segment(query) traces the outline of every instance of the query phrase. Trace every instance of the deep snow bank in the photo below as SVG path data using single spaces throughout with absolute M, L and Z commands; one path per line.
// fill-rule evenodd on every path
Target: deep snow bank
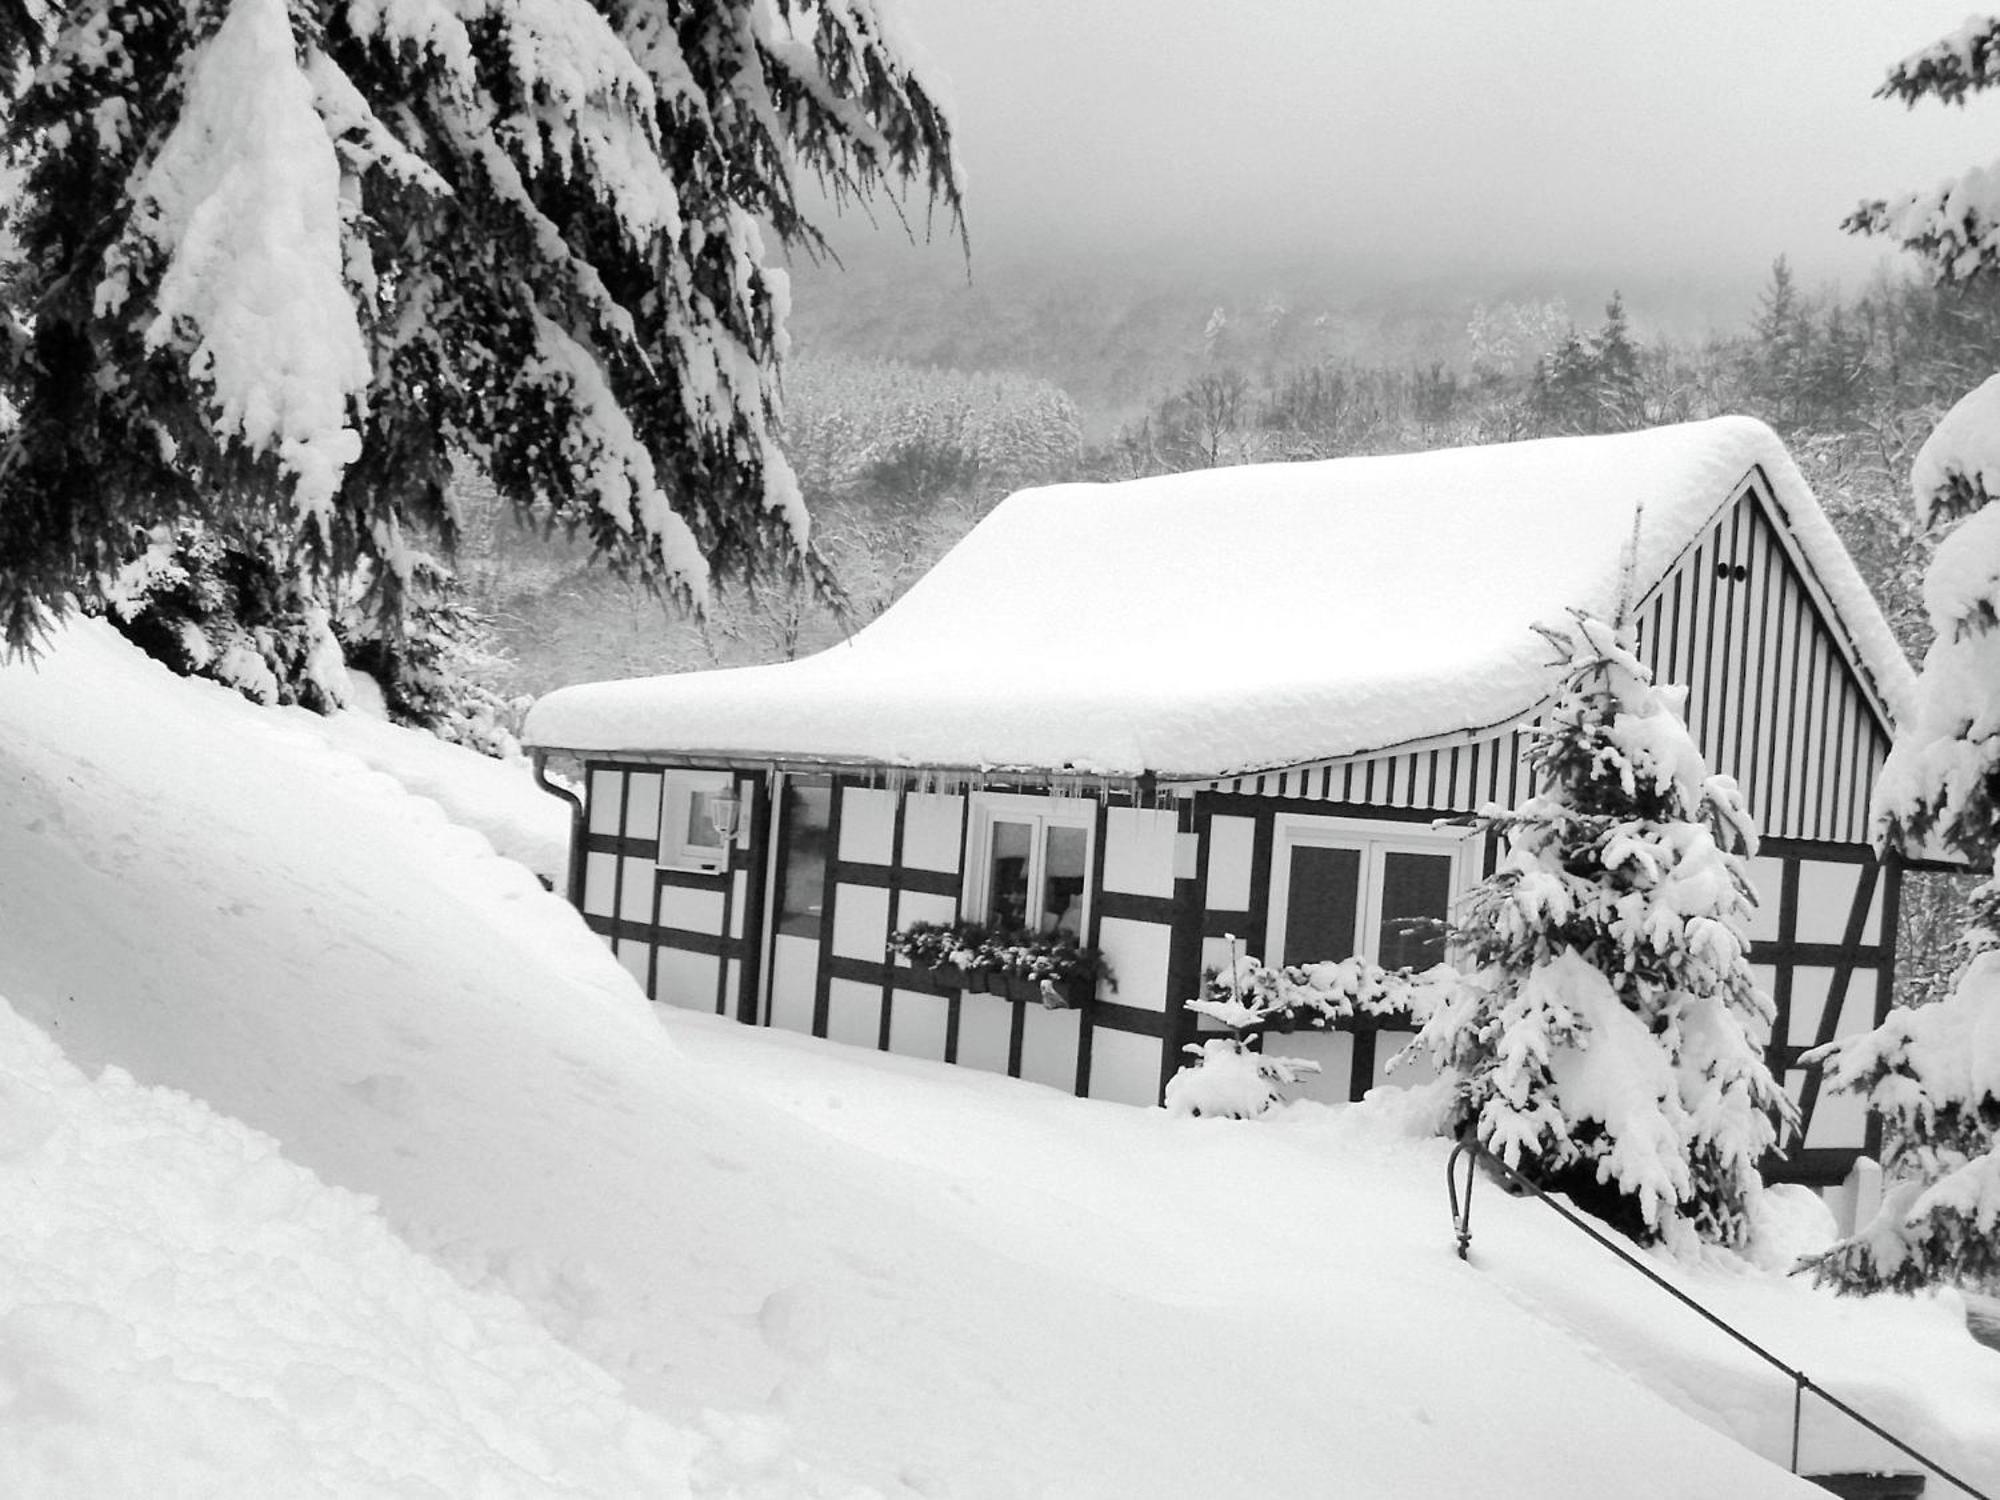
M 368 1200 L 324 1185 L 282 1158 L 274 1143 L 180 1094 L 137 1084 L 116 1068 L 90 1083 L 41 1035 L 0 1003 L 0 1492 L 12 1496 L 268 1495 L 687 1495 L 690 1459 L 708 1441 L 629 1405 L 605 1373 L 574 1356 L 508 1298 L 471 1292 L 392 1236 Z
M 393 1230 L 478 1289 L 503 1289 L 561 1342 L 623 1384 L 625 1401 L 713 1439 L 696 1480 L 751 1496 L 1432 1496 L 1466 1489 L 1555 1497 L 1815 1494 L 1731 1438 L 1781 1458 L 1790 1390 L 1768 1385 L 1598 1273 L 1521 1205 L 1486 1200 L 1475 1267 L 1452 1258 L 1434 1143 L 1407 1139 L 1368 1111 L 1304 1113 L 1287 1129 L 1238 1128 L 1065 1098 L 1023 1085 L 687 1018 L 664 1030 L 605 947 L 522 867 L 308 723 L 169 676 L 97 626 L 68 628 L 39 670 L 0 667 L 0 989 L 88 1072 L 112 1063 L 247 1122 L 322 1181 L 372 1196 Z M 1995 1477 L 2000 1368 L 1958 1361 L 1943 1311 L 1902 1306 L 1855 1330 L 1912 1350 L 1871 1386 Z M 1827 1327 L 1829 1300 L 1738 1267 L 1725 1273 L 1808 1331 Z M 99 1301 L 116 1294 L 115 1268 L 83 1266 Z M 129 1206 L 95 1198 L 112 1247 Z M 311 1380 L 274 1386 L 279 1404 L 319 1400 Z

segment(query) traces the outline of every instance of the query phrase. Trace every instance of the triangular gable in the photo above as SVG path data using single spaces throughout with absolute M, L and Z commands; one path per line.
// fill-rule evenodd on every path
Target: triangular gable
M 1642 593 L 1635 607 L 1638 651 L 1660 682 L 1690 686 L 1687 720 L 1713 772 L 1735 776 L 1766 836 L 1849 844 L 1869 842 L 1868 796 L 1892 739 L 1887 712 L 1831 602 L 1788 536 L 1763 471 L 1754 469 L 1656 584 Z M 1519 722 L 1486 733 L 1408 745 L 1377 753 L 1204 782 L 1191 789 L 1320 801 L 1364 807 L 1470 812 L 1490 801 L 1509 806 L 1528 794 L 1534 781 L 1525 760 L 1526 730 L 1546 705 L 1546 699 Z

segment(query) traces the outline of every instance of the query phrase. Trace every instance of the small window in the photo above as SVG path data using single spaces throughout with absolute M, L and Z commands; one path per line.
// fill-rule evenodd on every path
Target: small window
M 736 796 L 734 776 L 727 772 L 669 770 L 665 774 L 662 800 L 659 861 L 662 867 L 719 873 L 728 866 L 728 842 L 718 824 L 727 822 L 718 813 L 720 798 Z
M 785 935 L 817 937 L 821 931 L 827 867 L 831 840 L 832 785 L 786 781 L 780 823 L 780 891 L 777 931 Z
M 1466 835 L 1431 831 L 1425 828 L 1302 817 L 1280 817 L 1275 844 L 1267 954 L 1275 962 L 1294 965 L 1362 956 L 1390 969 L 1430 967 L 1445 959 L 1444 924 L 1452 902 L 1471 875 L 1473 843 Z
M 975 803 L 974 855 L 966 907 L 967 916 L 1001 932 L 1063 933 L 1086 938 L 1095 805 L 1086 801 L 995 794 Z

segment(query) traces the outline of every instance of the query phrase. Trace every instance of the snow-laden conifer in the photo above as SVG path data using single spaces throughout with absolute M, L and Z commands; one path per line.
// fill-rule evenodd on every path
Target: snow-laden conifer
M 143 549 L 147 532 L 191 518 L 224 518 L 293 537 L 306 562 L 343 574 L 365 559 L 392 614 L 434 531 L 452 539 L 448 478 L 470 456 L 519 507 L 541 502 L 643 577 L 698 600 L 711 575 L 799 557 L 807 516 L 774 434 L 788 290 L 758 227 L 810 248 L 818 238 L 797 207 L 801 176 L 817 177 L 838 200 L 914 179 L 955 218 L 959 198 L 947 125 L 874 0 L 193 0 L 55 0 L 45 7 L 0 9 L 0 58 L 33 49 L 41 60 L 4 102 L 9 145 L 25 176 L 13 227 L 21 257 L 7 276 L 3 394 L 19 414 L 0 451 L 0 622 L 15 647 L 73 590 L 90 591 Z
M 1890 1186 L 1874 1220 L 1812 1262 L 1816 1277 L 1850 1291 L 1915 1290 L 1934 1281 L 2000 1276 L 2000 885 L 1990 882 L 1975 894 L 1964 944 L 1966 958 L 1948 997 L 1933 1005 L 1894 1011 L 1875 1032 L 1830 1047 L 1826 1067 L 1830 1085 L 1862 1092 L 1884 1121 Z M 1911 853 L 1938 852 L 1990 869 L 2000 828 L 2000 511 L 1988 503 L 2000 494 L 2000 375 L 1964 396 L 1934 429 L 1912 465 L 1911 486 L 1918 513 L 1933 528 L 1948 529 L 1925 576 L 1924 603 L 1934 633 L 1911 702 L 1900 706 L 1895 743 L 1875 790 L 1874 817 L 1885 843 Z M 2000 275 L 2000 168 L 1971 169 L 1932 190 L 1863 205 L 1848 227 L 1891 236 L 1926 259 L 1940 283 L 1978 285 Z M 2000 18 L 1972 16 L 1954 33 L 1897 64 L 1878 94 L 1912 104 L 1931 97 L 1950 104 L 2000 83 Z
M 2000 1277 L 2000 885 L 1990 882 L 1975 893 L 1965 943 L 1966 961 L 1947 997 L 1934 1005 L 1896 1010 L 1873 1032 L 1829 1048 L 1828 1084 L 1863 1093 L 1884 1121 L 1890 1185 L 1874 1221 L 1812 1262 L 1816 1275 L 1845 1289 L 1913 1291 L 1934 1281 Z M 1875 792 L 1875 816 L 1887 839 L 1906 850 L 1951 850 L 1975 865 L 1990 866 L 2000 834 L 2000 628 L 2000 510 L 1987 503 L 2000 493 L 2000 375 L 1963 398 L 1934 430 L 1914 461 L 1912 483 L 1919 510 L 1931 525 L 1948 527 L 1925 578 L 1925 602 L 1935 636 Z
M 1756 837 L 1733 778 L 1710 775 L 1683 722 L 1680 691 L 1654 685 L 1624 632 L 1582 615 L 1568 631 L 1548 633 L 1563 657 L 1563 685 L 1531 747 L 1540 791 L 1516 810 L 1483 809 L 1479 821 L 1503 841 L 1496 871 L 1469 895 L 1453 933 L 1468 979 L 1443 995 L 1421 1034 L 1452 1089 L 1451 1127 L 1472 1134 L 1506 1162 L 1648 1240 L 1685 1234 L 1730 1245 L 1746 1239 L 1759 1159 L 1774 1147 L 1787 1105 L 1763 1058 L 1774 1009 L 1754 983 L 1747 957 L 1751 895 L 1743 869 Z

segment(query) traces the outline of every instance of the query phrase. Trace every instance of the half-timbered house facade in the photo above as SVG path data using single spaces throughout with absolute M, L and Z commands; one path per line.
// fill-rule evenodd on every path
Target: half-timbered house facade
M 1094 1097 L 1152 1105 L 1198 1029 L 1184 1003 L 1232 946 L 1284 964 L 1361 954 L 1388 966 L 1433 961 L 1437 939 L 1409 919 L 1442 915 L 1494 858 L 1480 836 L 1441 820 L 1528 795 L 1527 736 L 1555 684 L 1549 649 L 1531 628 L 1574 609 L 1627 617 L 1658 680 L 1686 686 L 1688 723 L 1713 770 L 1736 776 L 1761 827 L 1754 961 L 1778 1008 L 1771 1058 L 1806 1118 L 1783 1175 L 1830 1184 L 1873 1144 L 1859 1106 L 1821 1094 L 1803 1052 L 1873 1024 L 1890 1003 L 1898 875 L 1870 849 L 1867 803 L 1910 672 L 1873 601 L 1782 445 L 1761 423 L 1735 417 L 1648 432 L 1047 488 L 1007 499 L 908 596 L 850 642 L 798 663 L 567 688 L 539 702 L 526 728 L 538 756 L 574 755 L 585 771 L 571 870 L 571 898 L 655 999 L 849 1043 L 1002 1072 Z M 1070 933 L 1105 957 L 1113 978 L 1075 1008 L 1049 1009 L 1024 994 L 967 993 L 889 955 L 888 937 L 912 923 L 959 920 Z M 1321 1097 L 1356 1098 L 1379 1083 L 1408 1030 L 1366 1022 L 1327 1036 L 1286 1038 L 1286 1052 L 1319 1055 Z

